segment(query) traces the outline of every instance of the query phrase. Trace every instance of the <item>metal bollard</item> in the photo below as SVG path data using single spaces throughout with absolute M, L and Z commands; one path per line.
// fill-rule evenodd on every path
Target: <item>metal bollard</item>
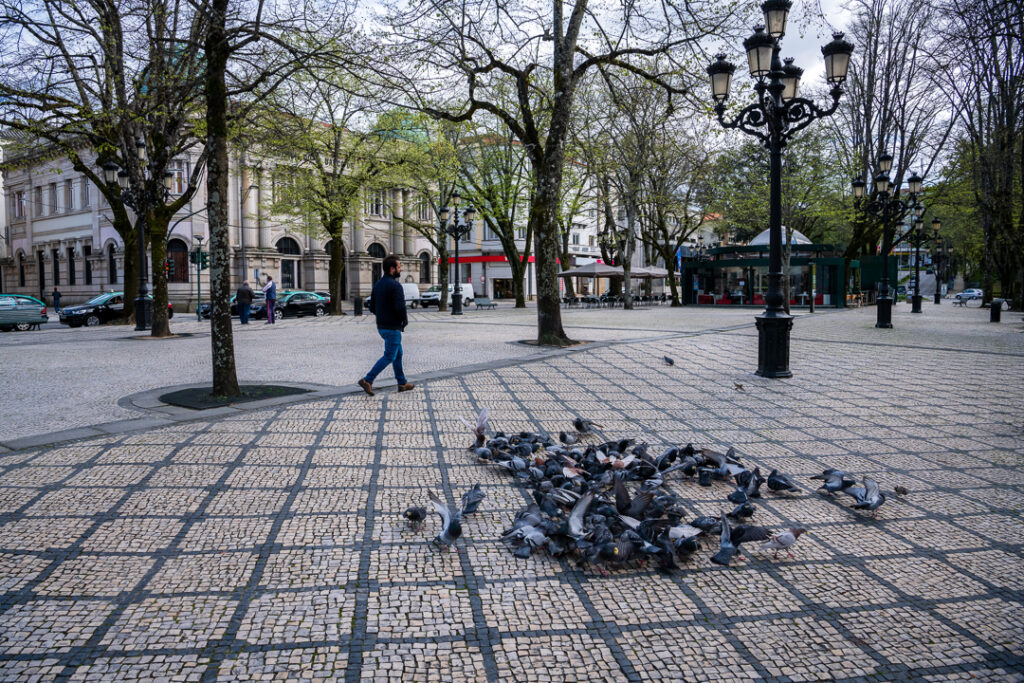
M 361 297 L 357 296 L 354 300 L 353 304 L 355 316 L 363 316 L 363 301 Z
M 990 309 L 990 323 L 1001 323 L 1001 313 L 1004 299 L 999 298 L 995 298 L 991 300 Z

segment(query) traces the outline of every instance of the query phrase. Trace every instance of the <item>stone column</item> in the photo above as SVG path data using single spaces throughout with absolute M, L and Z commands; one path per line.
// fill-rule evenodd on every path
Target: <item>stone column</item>
M 415 255 L 416 250 L 415 243 L 414 230 L 407 223 L 403 223 L 401 228 L 404 245 L 404 253 L 411 256 Z M 402 190 L 402 200 L 405 213 L 403 215 L 411 214 L 411 219 L 415 220 L 419 220 L 418 210 L 418 206 L 411 202 L 411 193 L 407 190 Z
M 390 249 L 391 253 L 401 256 L 405 253 L 403 236 L 403 221 L 405 208 L 404 197 L 402 190 L 396 188 L 389 191 L 392 199 L 391 206 L 391 220 Z
M 260 249 L 266 249 L 270 248 L 271 240 L 271 230 L 268 219 L 264 212 L 264 201 L 270 197 L 272 192 L 270 185 L 272 181 L 271 175 L 260 170 L 256 170 L 256 183 L 259 189 L 254 191 L 257 198 L 258 245 Z

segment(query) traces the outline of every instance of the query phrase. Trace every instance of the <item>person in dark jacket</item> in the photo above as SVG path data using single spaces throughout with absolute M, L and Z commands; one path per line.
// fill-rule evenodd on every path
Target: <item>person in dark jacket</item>
M 370 311 L 375 315 L 378 332 L 385 344 L 384 353 L 365 377 L 358 380 L 358 385 L 369 395 L 374 395 L 372 384 L 376 377 L 391 363 L 400 392 L 412 390 L 414 386 L 406 381 L 402 363 L 402 332 L 408 323 L 404 292 L 398 278 L 401 272 L 401 264 L 396 256 L 392 255 L 385 258 L 382 265 L 385 274 L 374 286 L 371 294 Z
M 60 313 L 60 307 L 61 293 L 57 286 L 55 286 L 52 293 L 53 305 L 55 312 Z
M 248 324 L 251 306 L 254 298 L 254 293 L 247 281 L 243 282 L 236 292 L 236 304 L 241 324 Z

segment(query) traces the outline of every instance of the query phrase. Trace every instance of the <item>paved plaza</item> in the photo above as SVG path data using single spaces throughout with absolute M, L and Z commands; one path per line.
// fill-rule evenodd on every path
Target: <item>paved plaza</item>
M 412 393 L 349 394 L 351 378 L 381 350 L 370 319 L 301 320 L 246 330 L 238 337 L 242 380 L 306 382 L 338 387 L 334 395 L 36 447 L 0 454 L 0 680 L 692 681 L 703 680 L 1023 680 L 1024 672 L 1024 341 L 1019 313 L 989 325 L 986 311 L 927 305 L 921 316 L 896 308 L 893 330 L 874 329 L 874 308 L 801 316 L 794 327 L 791 380 L 756 378 L 756 339 L 751 310 L 570 311 L 569 335 L 595 343 L 551 354 L 514 342 L 533 336 L 533 311 L 482 313 L 456 321 L 435 312 L 414 314 L 406 354 L 409 377 L 428 376 Z M 529 497 L 501 469 L 479 463 L 465 447 L 473 440 L 461 420 L 489 408 L 492 430 L 565 431 L 578 414 L 604 425 L 588 442 L 630 436 L 658 450 L 671 443 L 735 449 L 744 462 L 790 473 L 804 489 L 798 494 L 761 498 L 752 522 L 773 528 L 807 527 L 791 558 L 749 549 L 750 562 L 726 568 L 709 564 L 713 540 L 672 574 L 632 564 L 603 572 L 540 555 L 518 560 L 497 539 Z M 4 378 L 3 415 L 25 415 L 28 426 L 3 425 L 5 439 L 57 431 L 64 406 L 72 403 L 75 426 L 146 415 L 117 401 L 137 391 L 208 380 L 208 331 L 184 321 L 173 328 L 195 336 L 163 342 L 134 341 L 124 327 L 0 336 Z M 419 533 L 407 529 L 400 513 L 434 491 L 451 505 L 478 481 L 488 494 L 479 512 L 466 519 L 457 552 L 438 550 L 428 543 L 439 527 L 434 515 Z M 875 520 L 817 492 L 810 478 L 828 466 L 873 476 L 888 493 L 898 484 L 910 494 L 882 505 Z M 687 501 L 690 517 L 726 511 L 725 487 L 704 488 L 673 474 L 666 485 Z M 161 354 L 175 370 L 154 367 L 148 354 Z M 113 371 L 149 360 L 145 374 Z M 106 367 L 113 386 L 95 386 Z M 85 364 L 85 381 L 67 372 Z

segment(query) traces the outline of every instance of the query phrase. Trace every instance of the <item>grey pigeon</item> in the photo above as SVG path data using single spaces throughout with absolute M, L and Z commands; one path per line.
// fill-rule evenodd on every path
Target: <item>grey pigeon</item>
M 435 511 L 441 519 L 442 525 L 441 530 L 433 540 L 435 544 L 447 546 L 450 549 L 458 538 L 462 535 L 462 529 L 460 520 L 461 512 L 454 512 L 431 491 L 428 494 Z
M 762 550 L 774 550 L 774 554 L 773 559 L 778 559 L 778 554 L 779 550 L 786 550 L 788 557 L 793 557 L 792 553 L 788 551 L 797 541 L 801 534 L 807 531 L 805 528 L 797 527 L 782 532 L 773 536 L 765 543 L 761 547 Z
M 576 417 L 573 423 L 574 427 L 579 434 L 586 434 L 590 432 L 593 427 L 601 428 L 602 425 L 580 417 Z
M 801 490 L 790 477 L 773 469 L 769 475 L 767 482 L 768 487 L 771 491 L 780 492 L 782 491 L 797 492 Z
M 474 445 L 470 447 L 471 450 L 483 447 L 486 439 L 486 434 L 489 412 L 487 408 L 483 408 L 479 413 L 475 425 L 466 420 L 460 416 L 459 419 L 474 433 L 476 438 Z
M 850 487 L 841 491 L 855 499 L 854 509 L 864 509 L 872 511 L 872 516 L 877 516 L 877 509 L 886 501 L 886 496 L 880 492 L 878 483 L 870 477 L 865 477 L 863 481 L 865 487 Z
M 403 516 L 407 521 L 409 527 L 412 528 L 417 529 L 421 526 L 427 515 L 427 511 L 425 507 L 409 507 L 403 514 Z
M 485 492 L 481 490 L 479 483 L 476 483 L 470 490 L 463 494 L 462 499 L 462 515 L 466 515 L 475 513 L 486 496 Z
M 668 356 L 664 356 L 663 358 L 665 362 L 668 366 L 674 366 L 674 360 Z
M 813 480 L 823 480 L 823 484 L 818 490 L 825 489 L 830 496 L 834 493 L 849 488 L 857 482 L 849 476 L 846 472 L 829 468 L 820 475 L 809 477 Z
M 568 535 L 575 539 L 583 538 L 585 535 L 583 524 L 584 517 L 595 495 L 591 492 L 584 495 L 577 501 L 570 513 L 567 525 L 568 527 Z
M 724 566 L 729 566 L 732 558 L 736 551 L 736 546 L 732 543 L 731 532 L 731 528 L 725 515 L 723 513 L 720 520 L 721 525 L 720 540 L 720 550 L 712 557 L 710 562 Z
M 568 434 L 563 431 L 559 433 L 559 440 L 564 444 L 568 445 L 572 445 L 576 444 L 580 442 L 580 437 L 576 434 Z

